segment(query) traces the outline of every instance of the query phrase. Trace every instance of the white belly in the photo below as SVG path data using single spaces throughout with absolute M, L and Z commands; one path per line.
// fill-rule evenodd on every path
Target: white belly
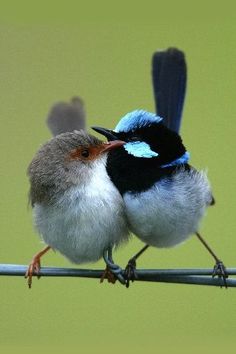
M 128 231 L 123 200 L 119 193 L 110 181 L 108 177 L 103 176 L 103 178 L 93 178 L 87 186 L 73 187 L 65 192 L 64 196 L 59 199 L 54 205 L 46 205 L 36 204 L 34 208 L 35 222 L 37 228 L 46 244 L 57 250 L 73 262 L 78 263 L 92 262 L 96 261 L 102 257 L 103 250 L 110 246 L 117 246 L 128 239 Z
M 158 182 L 150 189 L 144 192 L 134 194 L 129 192 L 124 195 L 124 198 L 128 219 L 132 232 L 138 236 L 141 240 L 150 245 L 157 247 L 172 247 L 182 242 L 198 230 L 199 223 L 205 212 L 206 208 L 210 203 L 212 198 L 210 186 L 206 176 L 203 172 L 194 171 L 188 172 L 181 170 L 173 176 L 173 180 L 166 181 L 162 180 Z

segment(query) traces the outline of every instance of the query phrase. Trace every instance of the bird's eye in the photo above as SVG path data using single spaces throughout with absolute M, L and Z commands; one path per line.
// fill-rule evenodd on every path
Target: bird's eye
M 85 158 L 89 157 L 89 150 L 87 149 L 83 149 L 81 152 L 81 156 L 85 157 Z
M 133 142 L 140 141 L 140 138 L 137 136 L 131 136 L 130 138 L 129 136 L 129 141 Z

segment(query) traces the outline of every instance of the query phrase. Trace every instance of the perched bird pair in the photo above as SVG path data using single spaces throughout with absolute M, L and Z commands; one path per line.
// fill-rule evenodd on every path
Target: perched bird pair
M 227 274 L 223 264 L 198 233 L 200 221 L 209 205 L 214 203 L 210 185 L 204 172 L 199 172 L 189 165 L 189 154 L 186 150 L 179 135 L 186 83 L 186 66 L 183 53 L 175 48 L 155 54 L 153 58 L 153 83 L 158 115 L 141 110 L 132 111 L 122 118 L 114 130 L 98 127 L 92 128 L 109 139 L 109 146 L 97 141 L 94 137 L 88 136 L 81 132 L 66 133 L 57 136 L 41 148 L 31 164 L 29 170 L 31 185 L 31 200 L 34 207 L 36 225 L 44 240 L 51 247 L 58 250 L 75 263 L 94 261 L 100 258 L 104 251 L 128 239 L 129 229 L 147 245 L 128 262 L 126 270 L 126 286 L 133 279 L 136 260 L 149 246 L 160 247 L 172 247 L 182 242 L 195 233 L 217 262 L 212 273 L 223 277 L 226 285 Z M 33 261 L 27 274 L 30 286 L 33 270 L 39 271 L 39 255 Z

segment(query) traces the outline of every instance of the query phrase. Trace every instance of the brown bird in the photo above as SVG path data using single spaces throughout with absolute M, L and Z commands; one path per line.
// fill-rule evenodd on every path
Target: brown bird
M 106 171 L 107 152 L 121 146 L 125 143 L 119 140 L 105 143 L 81 130 L 56 135 L 39 149 L 29 166 L 28 171 L 30 183 L 30 200 L 33 210 L 35 226 L 46 246 L 43 250 L 34 256 L 25 275 L 28 280 L 29 287 L 31 287 L 33 273 L 39 273 L 40 267 L 40 258 L 51 248 L 58 251 L 74 263 L 78 264 L 98 261 L 106 249 L 115 247 L 128 240 L 129 234 L 123 200 L 120 194 L 111 181 Z

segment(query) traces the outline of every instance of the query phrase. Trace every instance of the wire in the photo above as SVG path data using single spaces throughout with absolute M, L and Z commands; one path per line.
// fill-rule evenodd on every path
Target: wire
M 212 269 L 136 269 L 134 272 L 134 281 L 158 282 L 171 283 L 214 286 L 224 287 L 224 280 L 216 277 L 212 279 Z M 98 279 L 102 277 L 104 270 L 80 269 L 70 268 L 41 267 L 39 276 L 54 277 L 77 277 Z M 24 276 L 28 266 L 26 265 L 0 264 L 0 276 Z M 227 287 L 236 287 L 236 279 L 229 277 L 235 275 L 236 275 L 236 268 L 227 268 L 227 273 L 229 278 L 226 279 Z M 121 274 L 125 277 L 125 272 L 122 270 Z

